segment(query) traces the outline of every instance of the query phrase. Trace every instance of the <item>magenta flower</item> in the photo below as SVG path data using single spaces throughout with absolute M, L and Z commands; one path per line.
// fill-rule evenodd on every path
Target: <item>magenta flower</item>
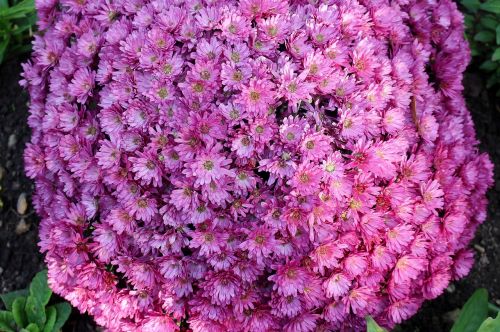
M 415 314 L 424 301 L 438 297 L 451 281 L 465 277 L 473 265 L 473 253 L 468 247 L 478 225 L 486 219 L 486 192 L 492 184 L 492 165 L 487 155 L 479 153 L 473 126 L 462 96 L 462 75 L 470 56 L 463 34 L 462 17 L 453 1 L 337 1 L 265 0 L 216 1 L 156 0 L 109 1 L 37 0 L 40 34 L 34 38 L 32 61 L 25 64 L 22 85 L 29 91 L 32 138 L 25 151 L 26 174 L 35 181 L 34 205 L 40 217 L 40 245 L 49 269 L 49 281 L 54 291 L 94 317 L 108 331 L 176 332 L 188 325 L 193 332 L 260 331 L 365 331 L 366 314 L 389 329 Z
M 194 176 L 196 179 L 195 184 L 202 185 L 208 185 L 211 181 L 220 179 L 226 176 L 234 177 L 234 172 L 226 167 L 231 164 L 231 161 L 219 153 L 220 147 L 216 145 L 201 153 L 191 165 L 190 169 L 186 169 L 185 175 Z

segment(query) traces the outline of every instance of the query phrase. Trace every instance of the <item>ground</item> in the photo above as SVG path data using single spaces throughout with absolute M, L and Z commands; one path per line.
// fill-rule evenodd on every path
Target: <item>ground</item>
M 28 202 L 34 186 L 24 175 L 22 154 L 25 144 L 29 139 L 30 133 L 27 123 L 27 95 L 18 85 L 20 69 L 20 61 L 12 61 L 0 66 L 0 199 L 3 203 L 3 209 L 0 201 L 0 293 L 26 287 L 36 272 L 43 268 L 43 257 L 38 253 L 37 240 L 37 218 Z M 450 285 L 445 293 L 435 300 L 425 304 L 418 314 L 401 326 L 401 330 L 407 332 L 440 332 L 449 331 L 454 315 L 476 288 L 483 287 L 489 291 L 491 302 L 500 305 L 500 275 L 498 267 L 500 263 L 500 213 L 498 209 L 500 194 L 500 110 L 493 104 L 494 98 L 488 95 L 483 86 L 485 79 L 472 67 L 464 80 L 465 93 L 476 127 L 478 138 L 481 142 L 480 150 L 488 152 L 495 164 L 495 186 L 490 191 L 488 195 L 490 201 L 488 219 L 480 228 L 474 241 L 474 247 L 476 254 L 476 263 L 470 275 L 459 282 Z M 74 313 L 64 331 L 75 331 L 87 332 L 94 331 L 89 317 Z M 18 197 L 23 193 L 27 196 L 28 210 L 22 215 L 17 212 Z

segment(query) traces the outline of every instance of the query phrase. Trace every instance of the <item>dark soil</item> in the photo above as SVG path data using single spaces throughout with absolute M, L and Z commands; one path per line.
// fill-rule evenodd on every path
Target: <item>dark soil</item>
M 29 139 L 30 132 L 27 123 L 27 95 L 18 85 L 20 69 L 20 61 L 12 61 L 0 66 L 0 165 L 5 171 L 0 181 L 0 198 L 4 205 L 0 210 L 0 293 L 26 287 L 35 273 L 43 268 L 42 255 L 38 253 L 37 240 L 37 219 L 31 205 L 22 217 L 16 211 L 16 206 L 19 195 L 25 192 L 30 198 L 33 188 L 32 183 L 24 176 L 22 155 L 25 144 Z M 478 230 L 474 243 L 476 254 L 476 264 L 468 277 L 450 286 L 444 294 L 435 300 L 425 304 L 418 314 L 399 328 L 405 332 L 448 332 L 458 309 L 462 306 L 475 289 L 483 287 L 489 291 L 491 302 L 500 305 L 500 225 L 500 212 L 498 208 L 500 196 L 500 111 L 494 103 L 495 99 L 488 95 L 484 87 L 484 79 L 471 68 L 465 79 L 465 93 L 476 127 L 478 138 L 481 142 L 480 149 L 489 153 L 495 165 L 495 179 L 496 185 L 488 194 L 490 203 L 488 219 Z M 95 330 L 88 317 L 73 313 L 64 331 L 78 331 L 87 332 Z M 20 224 L 23 218 L 27 228 Z

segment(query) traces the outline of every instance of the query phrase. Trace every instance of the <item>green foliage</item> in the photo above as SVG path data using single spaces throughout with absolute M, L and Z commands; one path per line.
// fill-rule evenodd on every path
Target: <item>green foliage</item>
M 468 300 L 463 307 L 457 320 L 453 326 L 450 332 L 476 332 L 481 324 L 488 316 L 488 292 L 484 289 L 477 289 L 474 293 Z
M 48 306 L 52 293 L 47 283 L 47 271 L 45 270 L 38 273 L 33 279 L 29 287 L 30 289 L 11 292 L 0 296 L 7 310 L 5 311 L 0 311 L 0 332 L 58 332 L 67 320 L 71 312 L 71 307 L 67 302 L 58 303 Z
M 500 308 L 488 302 L 488 292 L 484 289 L 477 289 L 474 293 L 467 301 L 461 310 L 458 318 L 452 328 L 450 332 L 500 332 Z M 378 325 L 372 317 L 368 316 L 366 317 L 367 327 L 367 332 L 386 332 L 386 330 Z M 496 313 L 496 318 L 489 317 L 489 313 Z
M 500 331 L 500 313 L 498 313 L 495 319 L 488 317 L 481 325 L 477 331 L 478 332 L 496 332 Z
M 0 65 L 6 57 L 18 55 L 28 51 L 31 49 L 30 41 L 33 33 L 33 28 L 36 22 L 36 13 L 34 4 L 34 0 L 0 0 Z
M 372 317 L 368 316 L 364 319 L 366 319 L 367 325 L 367 332 L 386 332 L 386 330 L 378 325 Z
M 465 17 L 466 35 L 471 47 L 471 53 L 473 57 L 473 61 L 478 65 L 480 69 L 486 72 L 489 77 L 486 84 L 486 88 L 495 90 L 498 97 L 500 94 L 500 0 L 460 0 Z

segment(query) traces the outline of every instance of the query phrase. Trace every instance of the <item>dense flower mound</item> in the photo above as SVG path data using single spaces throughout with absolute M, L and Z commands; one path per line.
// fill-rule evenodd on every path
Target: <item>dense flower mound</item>
M 474 262 L 468 246 L 478 225 L 485 219 L 485 192 L 492 183 L 492 165 L 487 156 L 478 152 L 473 125 L 462 96 L 461 77 L 470 55 L 463 37 L 462 18 L 452 1 L 386 0 L 287 1 L 283 0 L 161 0 L 148 2 L 141 0 L 38 0 L 37 4 L 41 34 L 35 38 L 32 62 L 26 64 L 22 83 L 31 95 L 29 123 L 34 133 L 25 153 L 26 173 L 36 182 L 35 207 L 41 217 L 40 236 L 52 288 L 111 331 L 254 331 L 362 331 L 366 314 L 389 328 L 413 315 L 424 301 L 440 295 L 450 282 L 466 275 Z

